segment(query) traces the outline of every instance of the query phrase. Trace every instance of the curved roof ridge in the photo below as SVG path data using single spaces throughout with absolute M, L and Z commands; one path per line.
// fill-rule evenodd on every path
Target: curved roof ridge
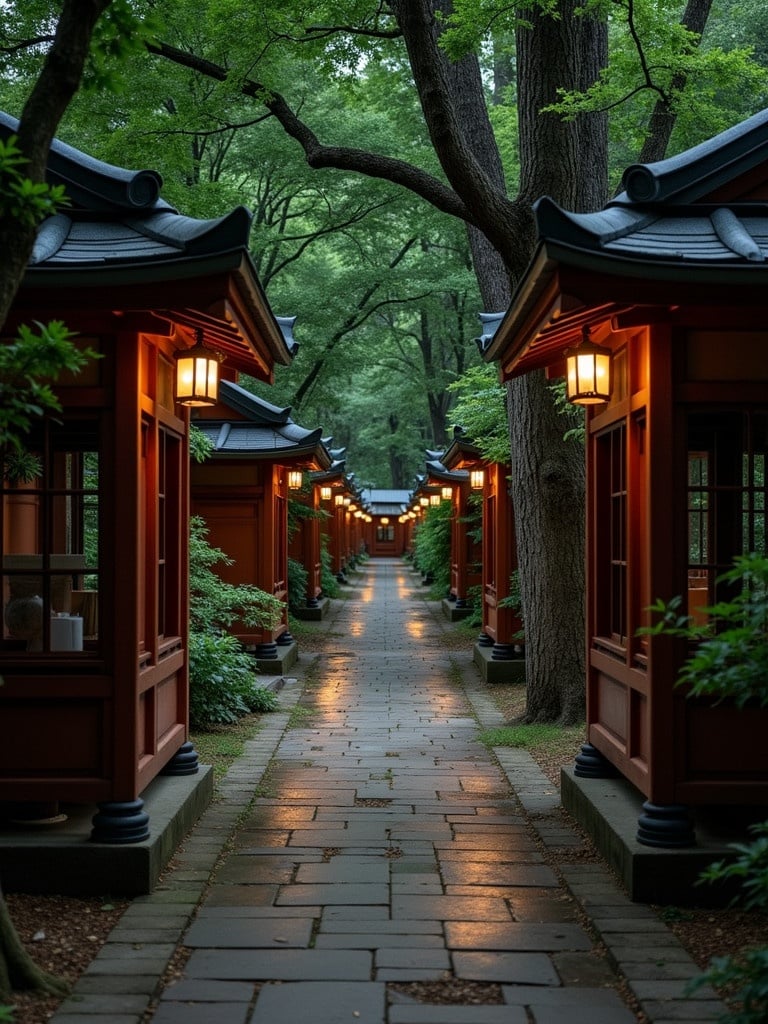
M 627 167 L 622 177 L 623 192 L 616 201 L 643 202 L 662 202 L 674 197 L 677 202 L 694 201 L 702 197 L 724 182 L 764 161 L 768 155 L 768 109 L 764 109 L 751 117 L 704 142 L 670 158 L 647 164 L 634 164 Z
M 247 416 L 256 417 L 266 423 L 282 425 L 291 422 L 290 416 L 291 408 L 287 407 L 280 408 L 244 388 L 240 385 L 232 381 L 224 379 L 220 381 L 219 390 L 220 400 L 235 410 Z
M 105 203 L 111 206 L 128 209 L 146 209 L 160 201 L 163 206 L 168 206 L 159 197 L 163 182 L 161 175 L 152 169 L 127 170 L 89 156 L 55 138 L 51 144 L 47 162 L 49 179 L 64 185 L 70 198 L 88 208 L 92 208 L 96 199 L 101 207 Z M 0 132 L 6 136 L 18 133 L 19 120 L 0 110 Z

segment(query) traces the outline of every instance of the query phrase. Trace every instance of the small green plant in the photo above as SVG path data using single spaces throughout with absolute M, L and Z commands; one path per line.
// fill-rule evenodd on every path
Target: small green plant
M 450 525 L 451 507 L 449 502 L 443 502 L 439 505 L 429 507 L 422 521 L 416 530 L 414 542 L 416 563 L 423 576 L 430 581 L 432 596 L 441 597 L 446 594 L 450 586 Z
M 296 610 L 305 606 L 307 595 L 308 581 L 309 577 L 306 569 L 298 560 L 288 557 L 288 605 L 291 610 Z
M 272 627 L 280 621 L 283 605 L 277 598 L 250 584 L 235 585 L 227 583 L 214 571 L 214 566 L 221 564 L 229 565 L 233 562 L 223 551 L 210 545 L 207 539 L 208 530 L 203 519 L 199 517 L 191 517 L 190 524 L 190 624 L 192 632 L 217 631 L 232 625 L 238 619 L 247 625 Z
M 40 456 L 25 449 L 17 449 L 9 448 L 6 452 L 4 459 L 3 472 L 5 478 L 9 484 L 14 485 L 21 483 L 30 483 L 41 476 L 43 471 L 43 465 Z
M 190 721 L 192 728 L 206 728 L 212 725 L 233 723 L 245 715 L 255 712 L 269 712 L 277 708 L 277 698 L 274 692 L 258 685 L 258 678 L 251 658 L 235 638 L 227 634 L 194 633 L 190 637 L 189 649 L 190 667 Z
M 688 686 L 690 696 L 714 698 L 716 702 L 730 698 L 740 709 L 749 704 L 768 708 L 768 556 L 751 553 L 736 558 L 732 569 L 721 575 L 717 580 L 735 589 L 734 597 L 704 609 L 710 624 L 705 634 L 688 616 L 681 614 L 682 600 L 676 597 L 667 602 L 657 601 L 650 610 L 661 615 L 660 622 L 640 632 L 653 635 L 663 634 L 699 642 L 680 673 L 676 684 Z M 737 1009 L 721 1017 L 722 1024 L 763 1024 L 768 1018 L 768 947 L 743 950 L 740 955 L 713 958 L 707 971 L 689 985 L 689 994 L 707 984 L 728 992 Z M 768 825 L 768 821 L 752 826 L 753 841 L 731 845 L 736 858 L 715 862 L 701 874 L 701 882 L 714 883 L 733 881 L 740 882 L 741 894 L 738 900 L 748 908 L 762 911 L 768 908 Z

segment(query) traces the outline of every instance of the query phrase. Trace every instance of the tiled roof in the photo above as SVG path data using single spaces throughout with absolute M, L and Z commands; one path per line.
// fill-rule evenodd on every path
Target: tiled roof
M 247 419 L 196 419 L 195 424 L 214 445 L 214 455 L 240 455 L 259 456 L 312 454 L 323 469 L 331 467 L 331 456 L 322 443 L 322 428 L 308 430 L 295 423 L 290 417 L 288 408 L 278 408 L 230 381 L 224 380 L 220 383 L 219 400 L 222 406 L 228 406 Z

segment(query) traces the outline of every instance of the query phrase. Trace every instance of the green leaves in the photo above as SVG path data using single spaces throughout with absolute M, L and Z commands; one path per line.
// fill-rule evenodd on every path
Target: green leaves
M 18 146 L 16 136 L 12 136 L 6 141 L 0 140 L 0 216 L 14 219 L 26 225 L 34 225 L 55 212 L 58 207 L 68 202 L 63 186 L 51 186 L 45 183 L 36 183 L 27 178 L 25 174 L 27 159 Z
M 73 341 L 74 336 L 60 320 L 47 324 L 35 323 L 37 330 L 25 325 L 20 326 L 17 338 L 0 345 L 0 444 L 7 444 L 21 451 L 23 437 L 28 432 L 31 421 L 47 412 L 60 411 L 60 405 L 51 384 L 63 371 L 78 373 L 90 358 L 98 358 L 98 354 L 89 348 L 77 348 Z
M 192 632 L 212 633 L 229 626 L 238 619 L 248 626 L 261 626 L 272 627 L 279 622 L 283 606 L 281 602 L 273 596 L 250 584 L 233 585 L 225 582 L 214 572 L 213 567 L 219 564 L 233 564 L 230 558 L 220 549 L 212 547 L 207 540 L 208 531 L 204 521 L 199 517 L 192 517 L 190 523 L 190 623 Z
M 718 577 L 718 582 L 727 583 L 735 589 L 733 598 L 703 609 L 712 624 L 702 640 L 702 627 L 695 626 L 689 616 L 681 614 L 682 600 L 679 596 L 667 602 L 658 599 L 648 610 L 662 616 L 656 624 L 637 631 L 649 635 L 667 635 L 699 642 L 679 674 L 678 685 L 687 685 L 692 696 L 715 697 L 718 701 L 729 697 L 740 709 L 750 701 L 768 708 L 768 557 L 754 552 L 736 558 L 733 568 Z

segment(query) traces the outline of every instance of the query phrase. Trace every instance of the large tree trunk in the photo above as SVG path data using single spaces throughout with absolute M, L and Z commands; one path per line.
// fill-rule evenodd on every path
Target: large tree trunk
M 54 40 L 38 79 L 22 111 L 18 135 L 19 146 L 27 161 L 25 174 L 33 182 L 40 183 L 44 181 L 49 148 L 63 114 L 79 86 L 95 24 L 112 0 L 64 0 Z M 3 254 L 3 263 L 0 269 L 0 327 L 4 323 L 26 269 L 36 234 L 36 224 L 6 215 L 0 222 L 0 250 Z
M 508 383 L 511 454 L 511 490 L 515 511 L 520 583 L 526 641 L 527 720 L 572 723 L 583 717 L 585 668 L 584 635 L 584 503 L 585 472 L 583 447 L 563 437 L 568 426 L 554 407 L 552 393 L 542 371 Z M 580 4 L 566 0 L 559 5 L 558 20 L 530 10 L 525 16 L 529 26 L 517 30 L 518 67 L 525 70 L 518 80 L 521 163 L 521 193 L 533 199 L 546 193 L 569 209 L 586 210 L 601 207 L 607 197 L 607 137 L 605 117 L 594 115 L 566 123 L 540 110 L 556 99 L 558 88 L 580 88 L 595 80 L 607 56 L 606 26 L 575 14 Z
M 11 919 L 6 902 L 0 889 L 0 1001 L 6 1002 L 11 999 L 13 990 L 33 990 L 57 996 L 65 995 L 69 988 L 66 982 L 44 971 L 36 965 L 21 942 Z

